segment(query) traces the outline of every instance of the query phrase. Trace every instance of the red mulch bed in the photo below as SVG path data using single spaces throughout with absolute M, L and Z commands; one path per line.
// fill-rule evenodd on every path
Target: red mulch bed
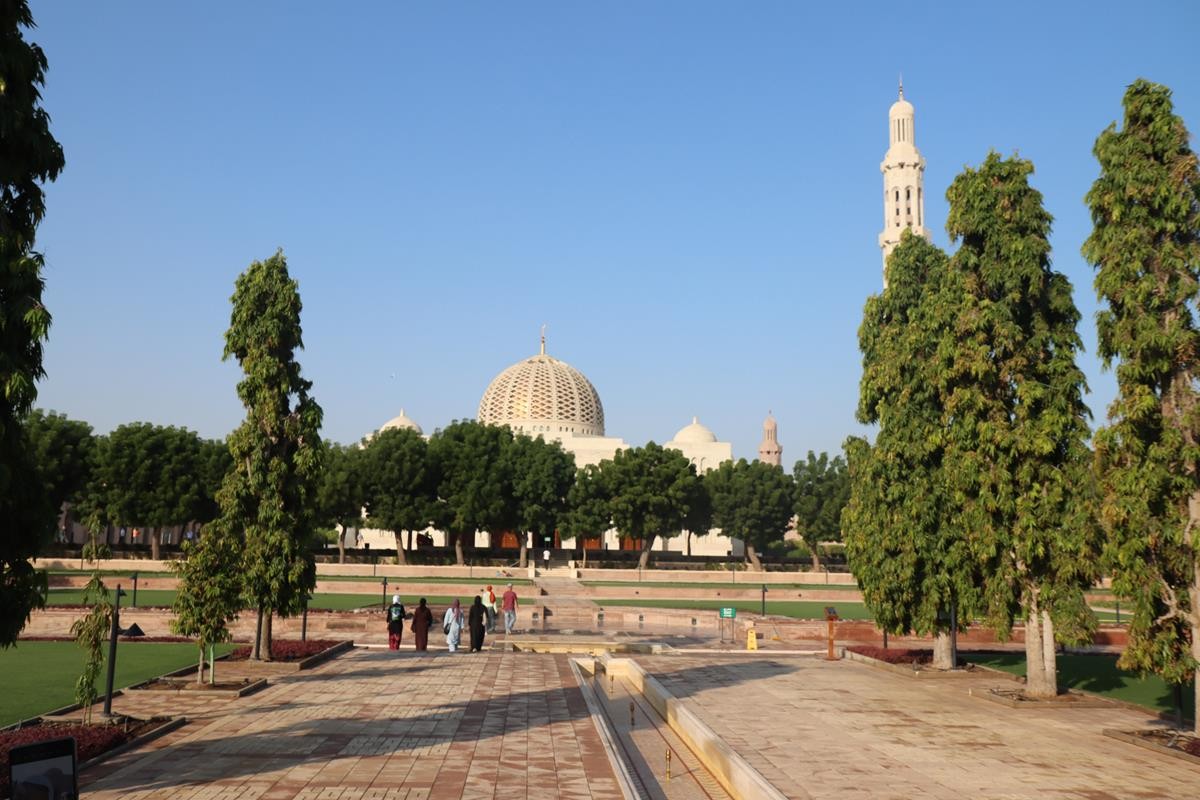
M 273 661 L 288 662 L 299 661 L 328 649 L 340 643 L 340 640 L 309 640 L 305 641 L 276 639 L 272 641 L 271 650 L 271 657 Z M 248 645 L 234 649 L 228 658 L 233 661 L 249 659 L 252 648 Z
M 0 731 L 0 798 L 7 798 L 9 794 L 9 752 L 12 748 L 45 740 L 71 736 L 76 738 L 78 764 L 91 759 L 136 737 L 148 728 L 161 724 L 157 722 L 131 721 L 128 726 L 104 724 L 90 725 L 59 723 L 38 723 L 13 730 Z
M 1191 734 L 1177 731 L 1159 730 L 1151 730 L 1133 731 L 1129 733 L 1164 747 L 1182 751 L 1200 758 L 1200 738 Z
M 932 662 L 933 654 L 932 649 L 887 648 L 868 646 L 849 646 L 847 650 L 876 660 L 891 664 L 928 664 Z

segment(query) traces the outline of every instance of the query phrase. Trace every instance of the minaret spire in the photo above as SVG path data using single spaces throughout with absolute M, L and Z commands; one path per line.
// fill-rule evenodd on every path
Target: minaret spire
M 541 331 L 540 354 L 545 356 L 546 350 L 546 327 L 548 326 L 544 323 L 541 327 Z
M 889 147 L 880 166 L 884 181 L 884 227 L 878 238 L 884 264 L 884 287 L 887 287 L 887 258 L 899 243 L 904 229 L 909 229 L 916 235 L 929 239 L 929 233 L 924 223 L 923 177 L 925 162 L 915 144 L 915 115 L 913 105 L 904 98 L 902 73 L 898 85 L 898 98 L 889 111 Z

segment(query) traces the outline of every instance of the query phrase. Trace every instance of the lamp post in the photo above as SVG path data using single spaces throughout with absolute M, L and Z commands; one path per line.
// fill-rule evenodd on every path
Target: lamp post
M 765 606 L 765 598 L 767 591 L 767 587 L 764 583 L 761 590 L 762 594 L 761 604 L 761 615 L 765 617 L 766 613 Z
M 302 620 L 301 641 L 306 641 L 307 625 L 307 619 L 309 604 L 312 598 L 312 593 L 306 593 L 305 595 L 302 612 Z M 385 597 L 386 595 L 386 586 L 385 588 Z
M 139 575 L 136 571 L 131 576 L 133 583 L 133 589 L 131 601 L 131 607 L 136 608 L 137 606 L 137 594 Z
M 382 607 L 386 610 L 388 606 L 387 599 L 387 594 L 388 578 L 385 576 L 382 580 Z
M 112 717 L 112 702 L 118 637 L 120 632 L 119 619 L 120 598 L 126 594 L 118 583 L 116 588 L 114 608 L 113 608 L 107 671 L 105 700 L 103 708 L 103 716 Z

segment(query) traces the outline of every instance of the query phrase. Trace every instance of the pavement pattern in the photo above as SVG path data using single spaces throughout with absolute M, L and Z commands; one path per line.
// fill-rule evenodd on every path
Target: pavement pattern
M 273 675 L 268 689 L 236 700 L 201 699 L 188 692 L 170 695 L 133 693 L 116 698 L 114 712 L 142 716 L 152 713 L 186 714 L 192 722 L 161 739 L 83 773 L 87 796 L 95 800 L 402 800 L 453 798 L 563 798 L 567 800 L 619 800 L 622 796 L 609 761 L 566 656 L 489 652 L 478 654 L 355 649 L 309 672 Z M 238 678 L 239 668 L 229 664 L 218 678 Z
M 1015 684 L 1002 679 L 981 677 L 906 677 L 855 662 L 778 656 L 740 657 L 712 654 L 635 657 L 678 698 L 684 698 L 706 723 L 780 791 L 792 798 L 1086 798 L 1090 800 L 1200 798 L 1200 766 L 1157 754 L 1101 735 L 1104 728 L 1131 730 L 1161 723 L 1149 715 L 1119 707 L 1059 709 L 1012 709 L 967 693 Z

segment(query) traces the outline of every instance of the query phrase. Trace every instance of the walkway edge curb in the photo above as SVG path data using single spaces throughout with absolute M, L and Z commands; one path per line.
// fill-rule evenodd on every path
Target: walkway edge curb
M 709 771 L 731 795 L 739 800 L 787 800 L 786 796 L 725 742 L 682 701 L 675 697 L 655 678 L 634 660 L 626 658 L 605 658 L 602 662 L 606 671 L 625 677 L 659 713 L 673 731 L 683 740 Z

